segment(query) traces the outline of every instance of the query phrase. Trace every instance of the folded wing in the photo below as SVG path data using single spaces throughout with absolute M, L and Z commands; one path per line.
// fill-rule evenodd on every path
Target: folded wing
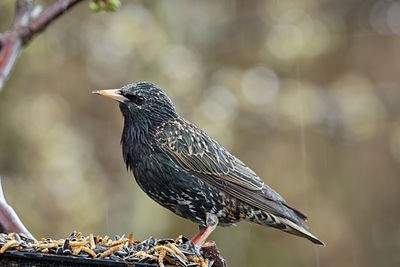
M 170 122 L 159 127 L 156 135 L 162 149 L 180 167 L 212 185 L 225 192 L 259 209 L 280 217 L 285 218 L 301 226 L 306 227 L 303 221 L 308 218 L 302 213 L 288 206 L 282 197 L 272 189 L 263 183 L 263 181 L 249 168 L 242 162 L 231 154 L 203 131 L 194 125 L 182 119 Z

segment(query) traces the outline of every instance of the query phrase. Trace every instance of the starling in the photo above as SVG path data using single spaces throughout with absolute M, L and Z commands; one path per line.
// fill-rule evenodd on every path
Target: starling
M 132 171 L 138 184 L 147 195 L 159 204 L 177 214 L 198 224 L 201 231 L 191 239 L 196 245 L 201 246 L 217 225 L 222 226 L 228 226 L 243 220 L 279 229 L 298 236 L 306 238 L 319 245 L 325 244 L 306 230 L 305 222 L 307 218 L 305 214 L 289 206 L 281 196 L 262 181 L 255 172 L 234 156 L 202 130 L 178 115 L 172 102 L 160 87 L 150 82 L 139 82 L 127 85 L 119 89 L 93 91 L 93 93 L 114 99 L 120 102 L 120 109 L 124 117 L 124 124 L 121 142 L 124 160 L 128 169 Z

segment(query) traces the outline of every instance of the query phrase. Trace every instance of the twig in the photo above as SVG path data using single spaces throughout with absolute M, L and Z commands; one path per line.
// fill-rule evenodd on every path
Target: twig
M 1 49 L 0 54 L 0 92 L 8 79 L 23 46 L 27 44 L 35 35 L 46 29 L 47 26 L 57 18 L 76 4 L 84 0 L 59 0 L 37 17 L 31 20 L 31 15 L 33 8 L 33 0 L 17 0 L 16 7 L 16 13 L 13 24 L 10 30 L 2 35 L 0 35 L 0 45 Z
M 10 73 L 17 59 L 23 44 L 22 39 L 19 35 L 18 31 L 22 28 L 27 26 L 29 22 L 30 18 L 30 13 L 32 9 L 33 0 L 18 0 L 16 3 L 16 13 L 13 24 L 11 30 L 5 33 L 2 48 L 0 55 L 0 90 L 1 90 L 9 76 Z
M 218 249 L 214 241 L 207 241 L 201 248 L 203 252 L 205 258 L 208 258 L 209 260 L 213 260 L 214 262 L 212 266 L 215 267 L 228 267 L 227 262 L 222 258 Z
M 61 0 L 63 1 L 59 1 L 50 7 L 40 15 L 36 18 L 28 25 L 29 29 L 29 32 L 27 37 L 29 37 L 28 41 L 36 34 L 41 32 L 42 31 L 53 21 L 73 6 L 79 2 L 83 1 L 81 0 Z
M 13 232 L 18 233 L 22 233 L 26 235 L 28 237 L 34 240 L 36 240 L 23 224 L 14 210 L 10 205 L 6 202 L 1 184 L 1 176 L 0 179 L 0 228 L 1 232 L 9 233 Z
M 27 26 L 30 20 L 30 14 L 32 10 L 33 6 L 33 0 L 17 0 L 16 5 L 16 15 L 12 26 L 12 30 L 16 30 L 23 27 Z

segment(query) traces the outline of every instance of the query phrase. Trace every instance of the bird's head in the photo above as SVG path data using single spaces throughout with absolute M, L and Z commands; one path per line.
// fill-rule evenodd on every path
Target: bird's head
M 138 82 L 136 83 L 128 84 L 119 89 L 101 90 L 93 91 L 93 93 L 114 99 L 120 102 L 120 108 L 125 120 L 125 127 L 131 127 L 141 132 L 147 132 L 161 124 L 177 117 L 177 113 L 173 104 L 169 98 L 160 87 L 150 82 Z

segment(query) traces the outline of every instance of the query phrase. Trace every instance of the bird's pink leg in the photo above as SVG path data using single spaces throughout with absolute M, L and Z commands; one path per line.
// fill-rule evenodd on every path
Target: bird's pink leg
M 205 243 L 209 235 L 216 229 L 217 225 L 210 225 L 212 226 L 208 226 L 202 230 L 191 239 L 193 243 L 197 246 L 202 247 L 204 243 Z

